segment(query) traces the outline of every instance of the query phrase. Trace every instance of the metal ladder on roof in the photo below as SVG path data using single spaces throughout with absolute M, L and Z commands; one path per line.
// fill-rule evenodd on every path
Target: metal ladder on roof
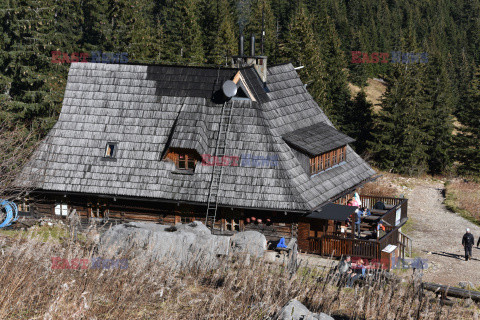
M 223 167 L 221 163 L 217 166 L 217 160 L 221 159 L 225 156 L 227 135 L 229 131 L 231 121 L 233 112 L 233 102 L 225 102 L 222 107 L 222 111 L 216 143 L 214 155 L 214 161 L 209 190 L 207 205 L 207 209 L 205 225 L 213 231 L 214 226 L 215 224 L 218 207 L 218 197 L 223 171 Z

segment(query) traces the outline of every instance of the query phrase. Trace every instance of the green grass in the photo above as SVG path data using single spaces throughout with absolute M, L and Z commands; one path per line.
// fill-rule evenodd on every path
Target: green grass
M 29 237 L 38 239 L 42 242 L 62 242 L 70 237 L 68 230 L 65 226 L 55 225 L 50 226 L 44 225 L 30 228 L 26 231 L 22 230 L 0 230 L 0 234 L 8 237 L 17 238 L 25 238 Z M 82 241 L 86 241 L 86 236 L 79 233 L 78 236 L 78 240 Z
M 415 222 L 413 218 L 411 217 L 409 217 L 407 221 L 401 228 L 402 233 L 406 234 L 407 235 L 412 232 L 415 228 Z

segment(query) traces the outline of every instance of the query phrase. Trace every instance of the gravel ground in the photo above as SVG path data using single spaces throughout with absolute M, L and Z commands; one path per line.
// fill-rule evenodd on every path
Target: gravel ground
M 414 179 L 409 179 L 410 190 L 406 193 L 409 199 L 408 216 L 412 223 L 408 236 L 413 239 L 413 250 L 419 256 L 428 260 L 428 268 L 424 272 L 423 280 L 446 285 L 459 286 L 459 282 L 469 282 L 476 287 L 480 287 L 480 250 L 475 246 L 472 250 L 473 260 L 464 261 L 464 252 L 461 241 L 467 227 L 471 230 L 476 242 L 480 234 L 480 227 L 447 210 L 443 203 L 444 199 L 442 191 L 444 187 L 443 181 Z

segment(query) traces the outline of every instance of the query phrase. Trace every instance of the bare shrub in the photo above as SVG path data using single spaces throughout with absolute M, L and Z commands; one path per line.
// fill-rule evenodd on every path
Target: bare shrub
M 0 196 L 5 197 L 6 191 L 11 197 L 20 195 L 28 189 L 28 186 L 19 187 L 13 184 L 14 181 L 18 174 L 29 158 L 36 146 L 37 137 L 32 132 L 21 126 L 13 126 L 6 121 L 0 123 Z
M 84 247 L 72 242 L 41 242 L 32 237 L 15 239 L 0 237 L 3 253 L 0 262 L 0 287 L 4 293 L 0 298 L 0 319 L 30 319 L 34 318 L 53 319 L 256 319 L 273 318 L 290 299 L 296 298 L 314 312 L 322 312 L 357 319 L 472 319 L 477 309 L 473 307 L 467 308 L 443 306 L 432 296 L 426 296 L 413 282 L 403 283 L 396 281 L 381 280 L 371 281 L 361 287 L 346 288 L 339 286 L 327 269 L 303 266 L 292 276 L 282 265 L 268 264 L 260 259 L 247 259 L 223 257 L 219 268 L 206 268 L 197 258 L 181 269 L 168 258 L 160 262 L 151 262 L 141 256 L 116 256 L 117 259 L 128 258 L 128 269 L 51 269 L 51 257 L 74 258 L 90 258 L 96 255 L 93 247 Z

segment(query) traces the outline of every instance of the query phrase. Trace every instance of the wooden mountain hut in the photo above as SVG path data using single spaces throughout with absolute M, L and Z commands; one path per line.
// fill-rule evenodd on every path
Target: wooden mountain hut
M 62 218 L 73 208 L 84 218 L 121 221 L 140 220 L 169 224 L 201 220 L 216 232 L 225 234 L 246 230 L 259 230 L 273 242 L 281 237 L 297 237 L 300 251 L 329 255 L 355 254 L 374 257 L 387 245 L 402 243 L 400 227 L 406 220 L 407 199 L 379 199 L 362 195 L 368 207 L 380 200 L 391 207 L 375 214 L 388 224 L 388 231 L 382 238 L 368 239 L 369 224 L 365 223 L 364 236 L 359 239 L 352 237 L 351 226 L 344 219 L 352 216 L 351 208 L 343 206 L 354 192 L 375 175 L 374 170 L 348 145 L 354 140 L 336 130 L 306 89 L 291 63 L 266 67 L 266 57 L 245 57 L 239 56 L 231 68 L 125 64 L 71 63 L 60 118 L 38 148 L 16 183 L 33 188 L 29 196 L 30 210 L 36 214 Z

